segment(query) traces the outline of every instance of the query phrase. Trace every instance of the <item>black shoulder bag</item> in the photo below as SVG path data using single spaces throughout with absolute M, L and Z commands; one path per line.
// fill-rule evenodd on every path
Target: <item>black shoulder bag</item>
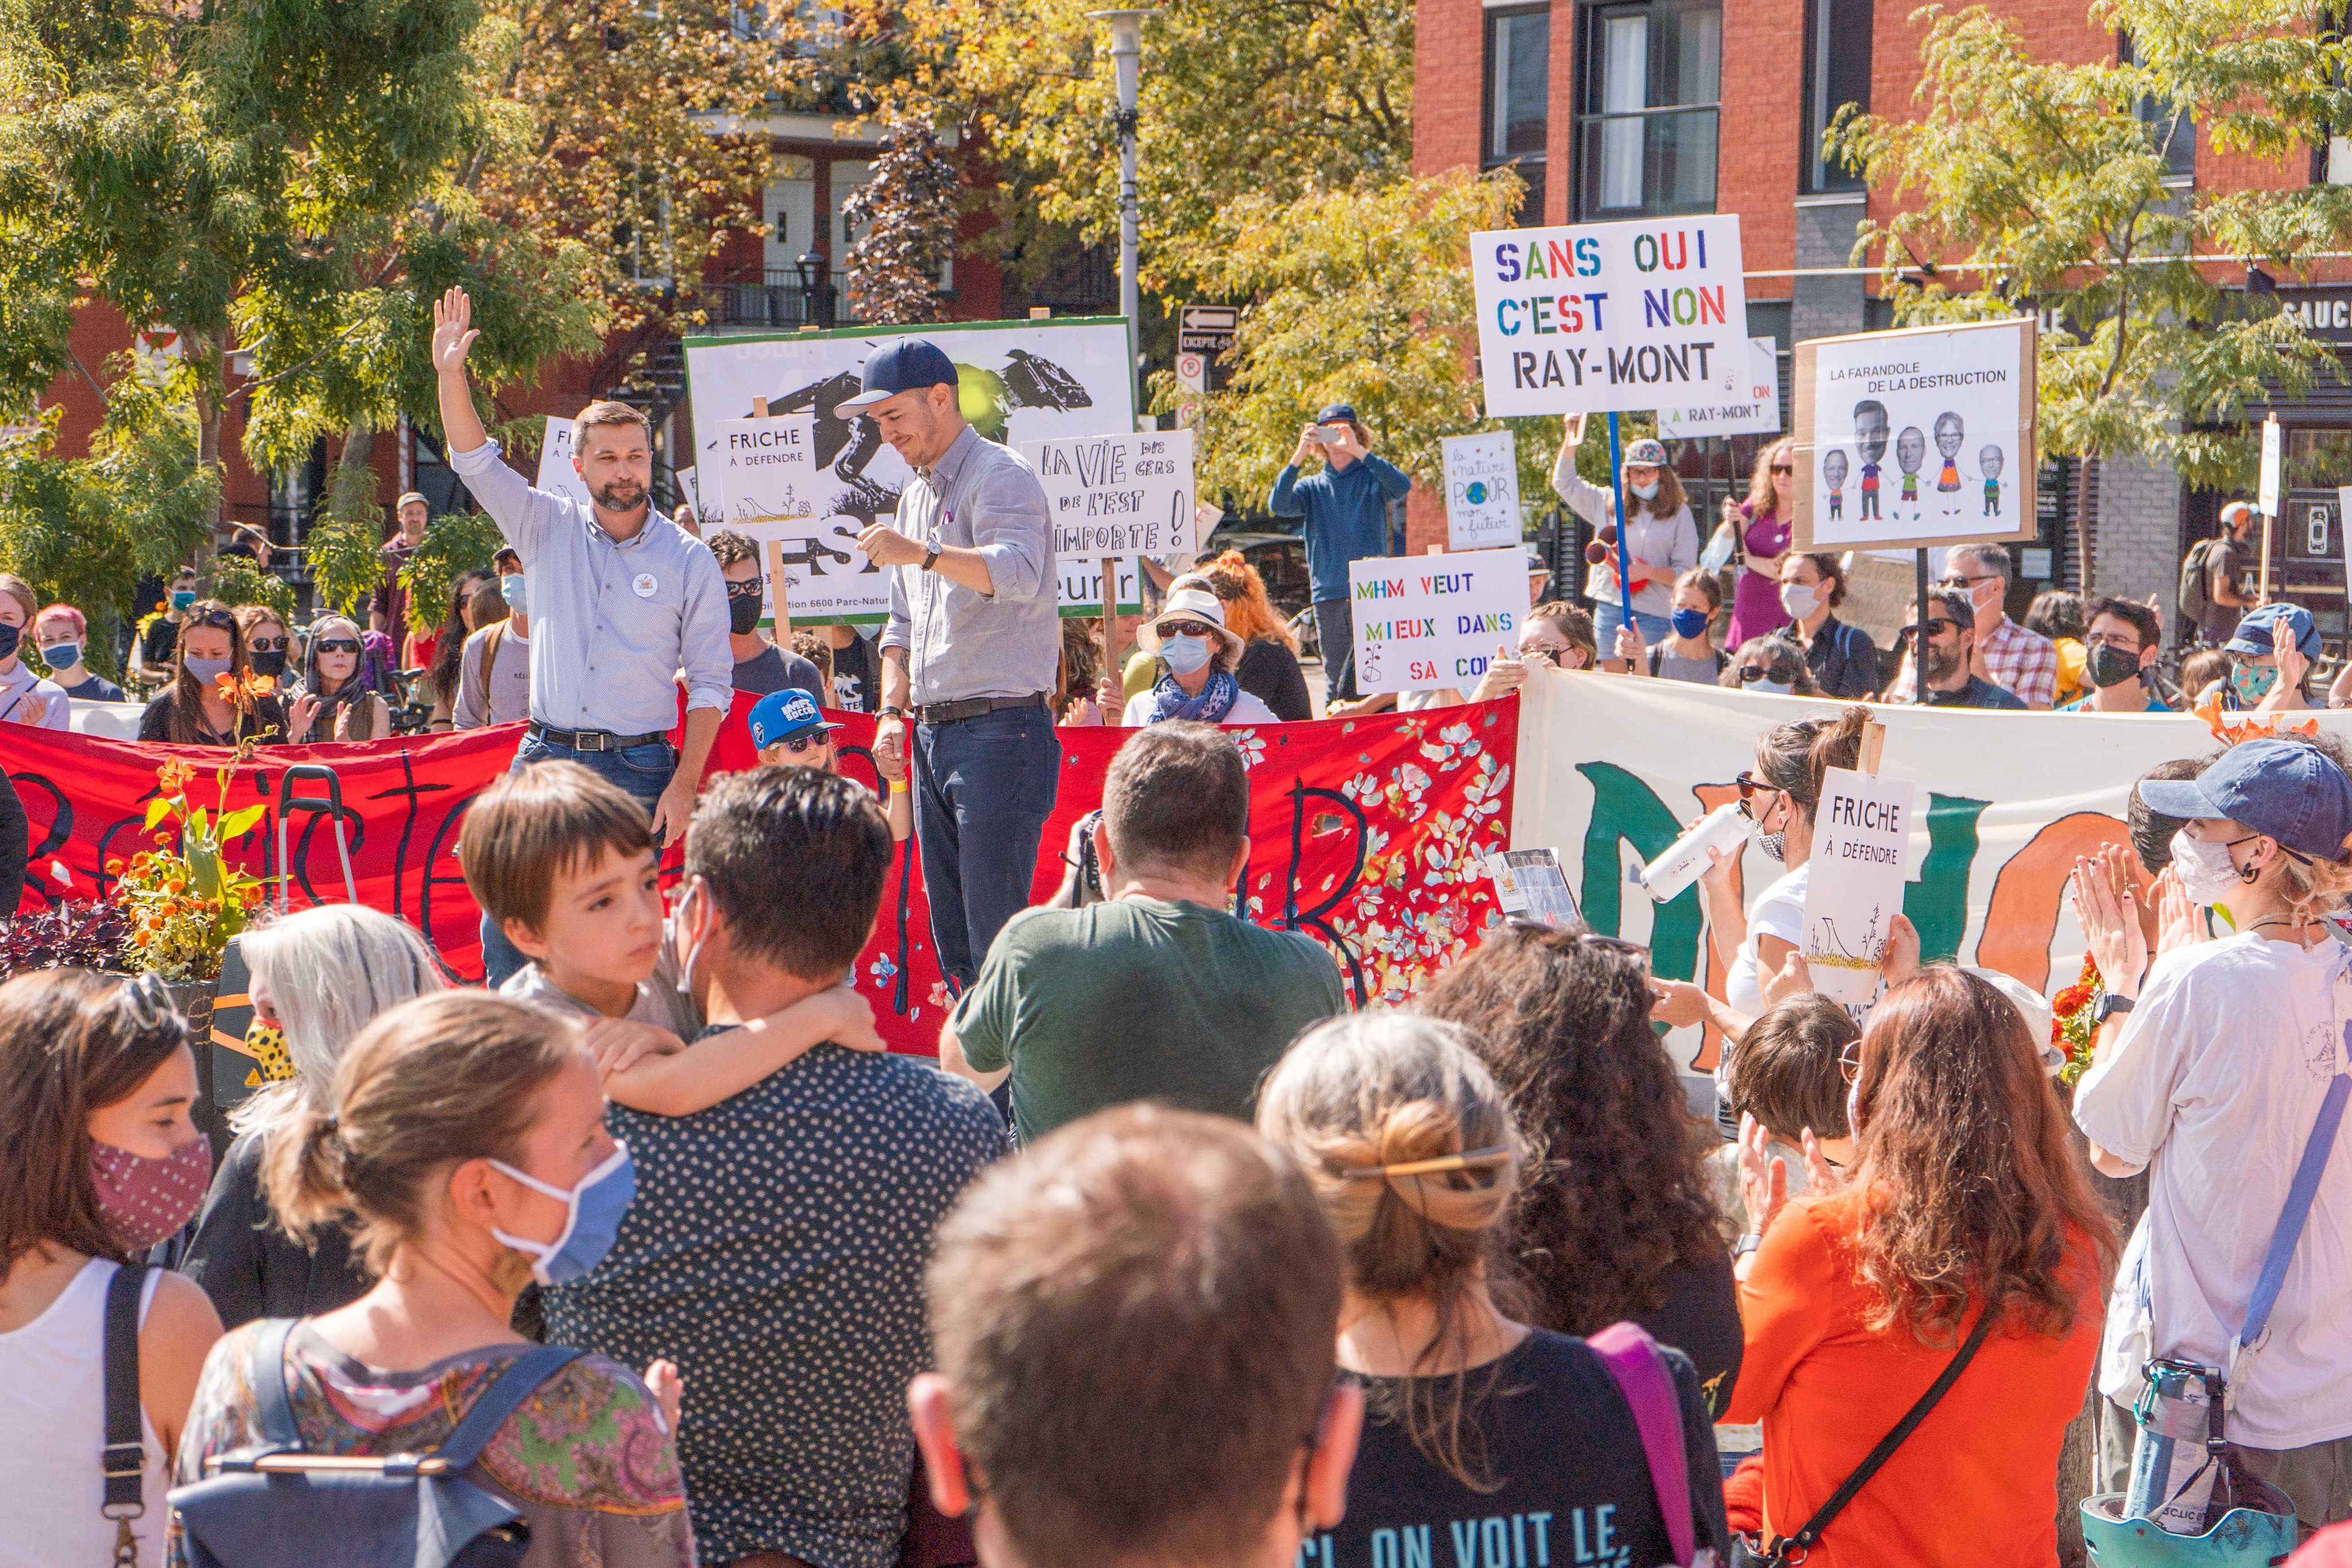
M 114 1560 L 119 1568 L 134 1568 L 139 1557 L 132 1523 L 144 1514 L 143 1479 L 146 1458 L 141 1419 L 139 1351 L 139 1305 L 149 1265 L 134 1263 L 119 1266 L 109 1283 L 104 1311 L 102 1368 L 104 1396 L 103 1497 L 100 1512 L 118 1525 Z
M 1810 1551 L 1837 1517 L 1941 1401 L 1987 1338 L 1997 1313 L 1986 1311 L 1939 1376 L 1832 1494 L 1794 1534 L 1775 1540 L 1767 1547 L 1758 1536 L 1734 1536 L 1733 1568 L 1792 1568 L 1805 1562 Z

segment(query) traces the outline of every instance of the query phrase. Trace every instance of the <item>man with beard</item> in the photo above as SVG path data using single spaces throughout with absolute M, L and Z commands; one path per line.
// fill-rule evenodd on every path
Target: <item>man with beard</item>
M 2028 706 L 2015 695 L 1972 674 L 1970 664 L 1977 629 L 1968 591 L 1958 587 L 1934 589 L 1929 593 L 1925 658 L 1927 706 L 2023 710 Z M 1918 613 L 1916 608 L 1908 612 L 1900 637 L 1906 643 L 1916 635 Z
M 575 420 L 572 463 L 593 498 L 592 506 L 535 488 L 502 462 L 477 412 L 465 367 L 476 337 L 467 291 L 452 287 L 436 305 L 431 350 L 450 463 L 517 552 L 530 588 L 530 722 L 514 762 L 517 769 L 551 758 L 580 762 L 647 805 L 656 842 L 676 841 L 686 831 L 709 751 L 732 700 L 726 584 L 712 551 L 649 505 L 652 460 L 647 426 L 640 410 L 614 401 L 592 403 Z M 522 961 L 486 923 L 486 957 L 493 987 Z M 687 695 L 682 755 L 671 748 L 668 733 L 678 724 L 676 678 L 682 671 Z

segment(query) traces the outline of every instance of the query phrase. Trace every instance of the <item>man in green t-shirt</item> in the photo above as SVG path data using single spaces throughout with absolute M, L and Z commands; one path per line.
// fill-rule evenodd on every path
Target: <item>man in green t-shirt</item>
M 1248 1119 L 1259 1081 L 1302 1030 L 1343 1009 L 1346 1001 L 1333 957 L 1310 937 L 1255 925 L 1228 913 L 1249 856 L 1247 772 L 1234 741 L 1214 726 L 1174 720 L 1134 732 L 1106 773 L 1102 821 L 1093 831 L 1107 901 L 1079 908 L 1032 908 L 1013 916 L 997 936 L 978 977 L 948 1019 L 940 1041 L 941 1065 L 991 1091 L 1009 1077 L 1016 1130 L 1024 1145 L 1100 1108 L 1141 1100 Z

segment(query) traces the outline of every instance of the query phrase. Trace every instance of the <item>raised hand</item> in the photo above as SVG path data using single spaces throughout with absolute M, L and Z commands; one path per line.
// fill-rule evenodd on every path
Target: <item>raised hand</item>
M 437 373 L 446 376 L 462 373 L 470 348 L 481 333 L 470 328 L 471 306 L 469 296 L 462 287 L 451 286 L 434 305 L 434 328 L 431 344 L 431 361 Z

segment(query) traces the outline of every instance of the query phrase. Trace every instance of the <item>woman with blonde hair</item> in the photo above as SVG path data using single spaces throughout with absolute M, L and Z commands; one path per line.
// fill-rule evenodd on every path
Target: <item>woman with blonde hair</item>
M 1661 1353 L 1681 1421 L 1681 1475 L 1654 1476 L 1639 1425 L 1601 1355 L 1580 1340 L 1517 1322 L 1502 1241 L 1524 1155 L 1509 1103 L 1454 1025 L 1406 1014 L 1353 1014 L 1328 1021 L 1305 1034 L 1276 1067 L 1258 1099 L 1258 1130 L 1298 1161 L 1345 1248 L 1348 1272 L 1336 1354 L 1341 1369 L 1366 1388 L 1368 1412 L 1343 1522 L 1328 1538 L 1334 1568 L 1372 1568 L 1376 1540 L 1445 1520 L 1507 1520 L 1537 1538 L 1489 1546 L 1489 1562 L 1691 1562 L 1672 1540 L 1668 1506 L 1721 1558 L 1728 1550 L 1712 1430 L 1692 1367 L 1677 1352 Z
M 1728 538 L 1738 563 L 1727 644 L 1734 647 L 1787 626 L 1790 618 L 1780 597 L 1780 566 L 1791 542 L 1795 503 L 1793 440 L 1783 436 L 1769 444 L 1758 455 L 1747 499 L 1737 503 L 1726 501 L 1717 540 Z
M 230 1329 L 257 1318 L 313 1315 L 357 1300 L 367 1287 L 342 1231 L 330 1227 L 307 1245 L 291 1240 L 268 1206 L 260 1180 L 269 1140 L 304 1108 L 325 1108 L 338 1066 L 348 1046 L 376 1017 L 406 1000 L 443 988 L 430 948 L 413 926 L 360 904 L 309 908 L 252 928 L 240 938 L 257 1019 L 282 1030 L 295 1076 L 263 1088 L 230 1113 L 234 1140 L 205 1200 L 182 1270 L 203 1286 Z
M 1260 573 L 1238 550 L 1227 550 L 1198 569 L 1224 607 L 1227 630 L 1244 641 L 1244 651 L 1234 674 L 1243 689 L 1258 696 L 1280 721 L 1299 722 L 1314 717 L 1307 687 L 1299 664 L 1296 639 L 1272 605 Z

